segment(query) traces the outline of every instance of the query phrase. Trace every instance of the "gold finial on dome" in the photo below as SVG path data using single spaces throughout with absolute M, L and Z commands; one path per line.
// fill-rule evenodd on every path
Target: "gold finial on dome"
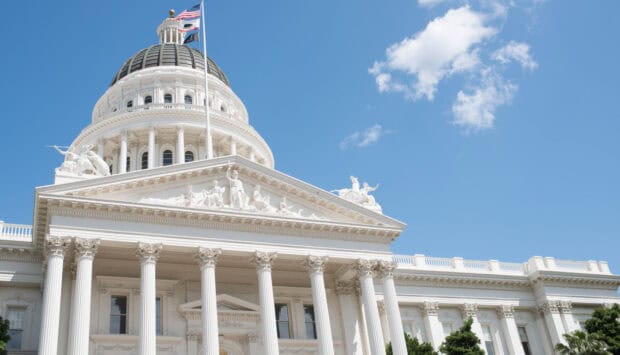
M 169 16 L 170 18 L 174 18 L 175 14 L 175 10 L 174 9 L 170 9 L 169 12 Z

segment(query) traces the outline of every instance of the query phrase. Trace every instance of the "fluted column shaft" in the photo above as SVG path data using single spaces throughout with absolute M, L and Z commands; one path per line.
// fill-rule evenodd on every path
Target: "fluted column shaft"
M 273 290 L 271 271 L 271 267 L 273 260 L 277 257 L 277 253 L 272 253 L 256 252 L 253 261 L 257 267 L 261 324 L 262 330 L 263 355 L 279 355 L 279 348 L 276 325 L 275 304 Z
M 373 261 L 359 259 L 356 266 L 360 283 L 360 287 L 363 305 L 365 313 L 367 325 L 367 331 L 369 339 L 371 351 L 371 354 L 376 355 L 385 355 L 385 346 L 377 304 L 373 280 L 373 275 L 375 264 Z
M 118 167 L 118 172 L 121 173 L 126 173 L 127 169 L 127 135 L 126 131 L 121 133 L 120 146 L 119 160 Z
M 219 340 L 219 335 L 217 311 L 217 299 L 215 273 L 215 268 L 218 258 L 221 253 L 221 249 L 213 249 L 199 248 L 197 258 L 200 264 L 201 272 L 201 287 L 202 309 L 202 332 L 203 354 L 208 355 L 220 355 Z
M 59 326 L 63 265 L 65 251 L 70 242 L 69 238 L 61 238 L 53 237 L 48 239 L 46 243 L 47 263 L 47 267 L 43 297 L 41 325 L 39 344 L 39 355 L 53 355 L 57 354 Z
M 92 272 L 93 260 L 98 248 L 100 241 L 76 238 L 74 241 L 75 247 L 77 267 L 75 284 L 72 301 L 69 327 L 68 346 L 68 355 L 81 355 L 89 353 L 89 334 L 91 302 Z
M 441 323 L 438 318 L 439 306 L 437 302 L 425 302 L 423 306 L 424 316 L 424 321 L 426 329 L 427 339 L 431 344 L 435 350 L 438 350 L 443 340 L 442 333 L 442 327 Z
M 553 346 L 559 343 L 567 343 L 563 337 L 565 331 L 559 311 L 559 301 L 548 301 L 540 307 L 541 312 L 544 314 L 544 318 L 550 335 Z
M 569 301 L 559 301 L 559 306 L 564 327 L 567 333 L 570 333 L 580 329 L 578 323 L 574 318 L 572 312 L 572 303 Z
M 389 332 L 394 355 L 407 355 L 407 350 L 397 296 L 393 277 L 393 273 L 397 265 L 397 263 L 382 261 L 379 264 L 379 270 L 380 276 L 383 280 L 383 286 L 385 310 L 387 316 Z
M 155 147 L 155 129 L 154 127 L 150 127 L 149 131 L 148 140 L 148 168 L 150 169 L 155 167 L 156 156 Z
M 177 131 L 177 149 L 176 147 L 177 156 L 176 163 L 179 164 L 185 163 L 185 148 L 184 133 L 184 129 L 183 127 L 179 127 Z
M 313 302 L 314 306 L 314 312 L 316 323 L 317 336 L 319 344 L 319 355 L 333 355 L 334 351 L 327 299 L 324 283 L 324 270 L 327 257 L 309 256 L 306 261 L 306 266 L 310 276 Z
M 482 325 L 480 323 L 478 319 L 478 305 L 469 303 L 467 304 L 461 305 L 460 309 L 461 309 L 463 320 L 470 318 L 472 319 L 472 327 L 471 325 L 472 330 L 481 341 L 484 339 L 484 334 L 482 329 Z
M 520 339 L 518 331 L 517 325 L 514 318 L 514 310 L 512 306 L 505 305 L 498 307 L 497 312 L 500 319 L 500 323 L 506 340 L 506 344 L 510 355 L 525 355 Z
M 140 305 L 140 324 L 139 333 L 140 337 L 139 352 L 140 355 L 156 355 L 156 263 L 163 245 L 159 244 L 153 244 L 139 243 L 137 254 L 140 258 L 141 268 L 140 293 L 141 302 Z

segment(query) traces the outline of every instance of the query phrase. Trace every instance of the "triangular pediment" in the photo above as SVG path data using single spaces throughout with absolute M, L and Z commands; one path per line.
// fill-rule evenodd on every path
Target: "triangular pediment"
M 255 312 L 259 312 L 259 306 L 255 304 L 235 297 L 227 294 L 221 294 L 217 296 L 217 306 L 218 312 L 227 311 Z M 178 308 L 181 313 L 196 311 L 202 309 L 202 304 L 201 300 L 197 300 L 182 304 Z
M 131 209 L 142 208 L 173 210 L 178 214 L 183 212 L 245 216 L 256 218 L 323 223 L 340 223 L 348 225 L 361 225 L 392 229 L 398 232 L 404 228 L 404 224 L 374 211 L 368 209 L 272 169 L 267 168 L 243 158 L 235 156 L 218 158 L 171 166 L 139 171 L 36 189 L 38 198 L 49 196 L 62 197 L 76 201 L 132 206 Z

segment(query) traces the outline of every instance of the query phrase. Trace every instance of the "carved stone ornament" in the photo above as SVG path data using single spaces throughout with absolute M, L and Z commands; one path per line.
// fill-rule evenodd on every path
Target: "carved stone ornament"
M 396 269 L 398 265 L 397 263 L 392 261 L 380 260 L 377 264 L 377 268 L 379 275 L 380 278 L 393 278 L 394 274 L 394 270 Z
M 100 239 L 92 239 L 74 238 L 74 243 L 76 258 L 87 257 L 93 258 L 97 252 L 98 248 L 100 244 Z
M 311 273 L 323 273 L 325 269 L 326 263 L 328 261 L 328 257 L 326 256 L 317 256 L 309 255 L 306 260 L 304 264 L 305 268 Z
M 247 339 L 248 343 L 257 343 L 258 341 L 258 337 L 256 333 L 251 333 L 247 334 Z
M 514 307 L 511 305 L 502 305 L 497 307 L 497 313 L 499 318 L 514 318 Z
M 186 339 L 189 341 L 199 342 L 201 339 L 202 338 L 202 334 L 200 332 L 191 330 L 186 333 Z
M 64 237 L 50 237 L 46 242 L 46 254 L 48 258 L 52 256 L 64 257 L 66 251 L 71 242 L 70 238 Z
M 345 295 L 358 293 L 358 286 L 356 282 L 354 281 L 339 281 L 337 282 L 336 283 L 336 293 L 339 294 Z
M 549 301 L 542 304 L 539 308 L 539 310 L 544 313 L 553 314 L 555 314 L 559 313 L 559 302 L 557 301 Z
M 110 174 L 108 164 L 98 155 L 92 151 L 92 145 L 84 145 L 79 147 L 73 146 L 69 147 L 65 151 L 61 150 L 59 146 L 52 146 L 55 150 L 64 156 L 65 160 L 60 167 L 56 169 L 59 172 L 80 176 L 86 175 L 95 176 L 109 176 Z
M 559 307 L 561 312 L 567 314 L 572 313 L 572 302 L 570 301 L 560 301 L 559 303 Z
M 467 303 L 468 304 L 464 304 L 459 307 L 461 311 L 464 318 L 469 318 L 469 317 L 473 318 L 477 318 L 478 306 L 477 304 Z
M 256 251 L 254 255 L 250 261 L 256 265 L 257 270 L 271 270 L 272 265 L 273 261 L 277 258 L 277 252 L 264 252 Z
M 439 303 L 437 302 L 424 302 L 423 307 L 424 314 L 427 316 L 436 316 L 438 315 L 439 307 Z
M 331 192 L 337 193 L 339 197 L 351 202 L 358 204 L 366 208 L 378 213 L 382 213 L 382 209 L 380 205 L 376 202 L 375 198 L 369 193 L 378 189 L 379 184 L 374 187 L 370 186 L 368 183 L 364 182 L 362 187 L 360 187 L 359 179 L 354 176 L 349 176 L 353 187 L 336 190 L 332 190 Z
M 362 259 L 358 259 L 355 264 L 354 267 L 357 272 L 358 277 L 364 277 L 368 276 L 372 277 L 375 269 L 376 263 L 376 261 L 372 260 Z
M 160 252 L 163 247 L 161 243 L 156 244 L 146 243 L 139 242 L 137 252 L 136 250 L 136 255 L 140 258 L 143 263 L 147 262 L 154 263 L 159 259 Z
M 199 247 L 197 252 L 196 258 L 202 268 L 207 267 L 215 267 L 216 264 L 219 257 L 222 253 L 222 250 L 218 248 L 207 248 Z

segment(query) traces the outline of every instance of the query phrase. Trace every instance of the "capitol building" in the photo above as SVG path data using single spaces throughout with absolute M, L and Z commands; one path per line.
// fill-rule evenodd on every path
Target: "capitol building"
M 186 45 L 175 18 L 170 17 L 157 28 L 159 43 L 138 51 L 121 65 L 104 94 L 94 105 L 91 121 L 68 147 L 55 147 L 65 158 L 56 170 L 53 184 L 36 188 L 32 226 L 0 221 L 0 317 L 10 320 L 8 354 L 75 355 L 153 355 L 158 354 L 259 355 L 294 354 L 385 355 L 385 345 L 391 341 L 395 355 L 406 355 L 404 332 L 438 349 L 444 338 L 471 316 L 473 327 L 487 355 L 553 355 L 553 345 L 564 341 L 562 335 L 581 328 L 594 309 L 619 302 L 620 275 L 614 275 L 605 261 L 573 261 L 535 256 L 521 263 L 393 254 L 390 247 L 407 225 L 384 214 L 369 185 L 352 176 L 350 185 L 332 193 L 275 170 L 273 152 L 258 132 L 250 125 L 249 114 L 225 74 L 210 57 L 206 62 L 202 52 Z M 205 61 L 209 81 L 205 86 Z

